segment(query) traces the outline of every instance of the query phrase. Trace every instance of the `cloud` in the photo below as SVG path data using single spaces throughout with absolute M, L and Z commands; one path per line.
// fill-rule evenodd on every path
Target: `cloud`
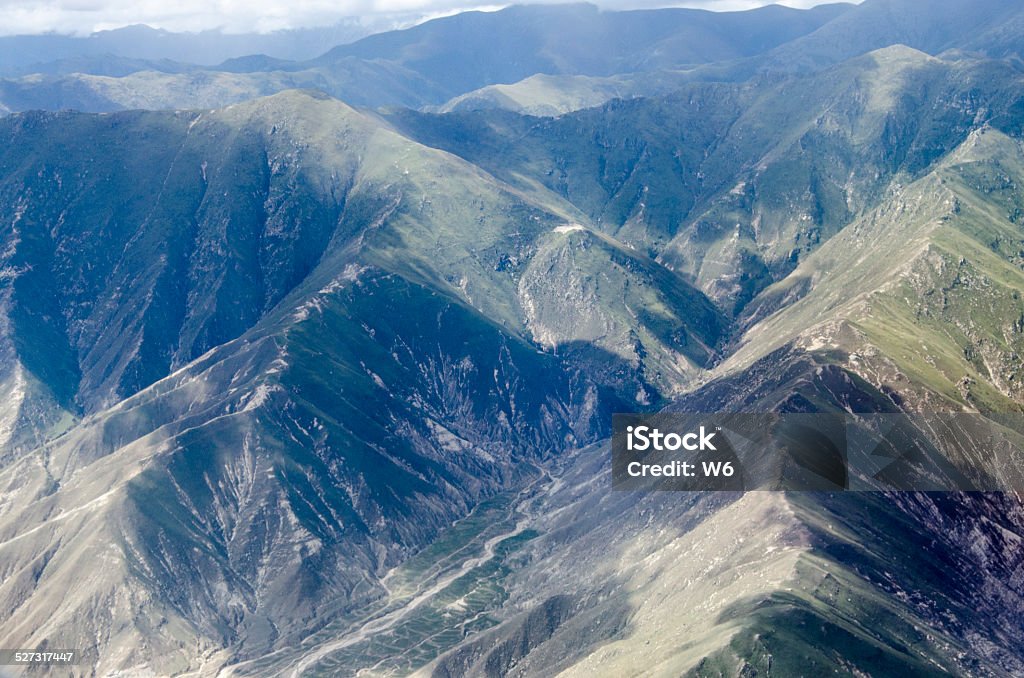
M 136 24 L 144 24 L 173 31 L 194 31 L 218 29 L 233 33 L 266 32 L 283 29 L 331 25 L 343 19 L 355 17 L 370 19 L 392 16 L 410 16 L 433 17 L 481 7 L 479 0 L 328 0 L 149 0 L 0 0 L 0 34 L 72 33 L 82 35 L 96 31 Z M 691 0 L 674 5 L 727 11 L 748 9 L 771 3 L 766 0 Z M 641 0 L 607 0 L 597 4 L 609 9 L 632 9 L 667 5 Z M 781 3 L 798 8 L 820 4 L 821 0 L 787 0 Z

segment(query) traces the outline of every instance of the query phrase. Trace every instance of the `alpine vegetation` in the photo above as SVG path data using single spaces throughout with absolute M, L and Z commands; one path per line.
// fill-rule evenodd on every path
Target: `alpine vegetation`
M 681 9 L 607 11 L 589 5 L 535 5 L 475 10 L 324 47 L 316 56 L 287 42 L 289 33 L 258 43 L 281 47 L 279 56 L 232 52 L 186 64 L 181 45 L 201 45 L 200 36 L 138 43 L 54 37 L 0 38 L 0 674 L 73 676 L 1014 676 L 1024 674 L 1024 9 L 1017 0 L 867 0 L 802 10 L 776 6 L 731 13 Z M 52 38 L 52 60 L 23 50 Z

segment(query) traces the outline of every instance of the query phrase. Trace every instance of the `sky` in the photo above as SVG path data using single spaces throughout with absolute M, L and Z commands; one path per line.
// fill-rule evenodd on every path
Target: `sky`
M 135 24 L 144 24 L 173 31 L 194 31 L 217 29 L 232 33 L 263 32 L 284 29 L 330 25 L 346 18 L 357 17 L 376 23 L 389 17 L 402 18 L 406 24 L 411 17 L 433 18 L 468 9 L 497 9 L 501 6 L 481 6 L 480 0 L 344 0 L 0 0 L 0 33 L 7 35 L 47 33 L 51 32 L 85 35 L 95 31 Z M 669 6 L 692 7 L 726 11 L 748 9 L 771 3 L 767 0 L 685 0 Z M 598 0 L 595 4 L 608 9 L 631 9 L 666 5 L 650 0 Z M 806 7 L 821 4 L 823 0 L 783 0 L 777 3 L 795 7 Z

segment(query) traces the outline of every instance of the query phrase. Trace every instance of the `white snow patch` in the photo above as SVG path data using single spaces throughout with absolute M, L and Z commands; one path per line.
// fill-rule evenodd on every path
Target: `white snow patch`
M 569 223 L 571 224 L 562 225 L 555 228 L 554 231 L 556 233 L 562 234 L 586 230 L 583 226 L 577 223 Z
M 446 452 L 457 454 L 473 448 L 472 444 L 468 441 L 458 436 L 439 423 L 433 420 L 428 418 L 426 424 L 437 441 Z
M 241 411 L 245 412 L 253 410 L 265 404 L 269 398 L 271 394 L 281 389 L 276 386 L 263 383 L 258 385 L 257 387 L 248 398 L 244 406 Z

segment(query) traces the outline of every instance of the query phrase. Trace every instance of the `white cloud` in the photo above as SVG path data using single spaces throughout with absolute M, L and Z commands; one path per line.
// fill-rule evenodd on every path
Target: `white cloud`
M 478 0 L 325 0 L 0 0 L 0 34 L 76 33 L 81 34 L 135 24 L 143 24 L 174 31 L 195 31 L 219 28 L 231 33 L 266 32 L 281 29 L 330 25 L 346 17 L 372 17 L 413 14 L 434 17 L 480 7 Z M 687 6 L 727 11 L 747 9 L 771 3 L 766 0 L 688 0 L 670 6 Z M 597 4 L 610 9 L 629 9 L 667 5 L 649 0 L 607 0 Z M 778 4 L 805 7 L 820 4 L 821 0 L 784 0 Z

